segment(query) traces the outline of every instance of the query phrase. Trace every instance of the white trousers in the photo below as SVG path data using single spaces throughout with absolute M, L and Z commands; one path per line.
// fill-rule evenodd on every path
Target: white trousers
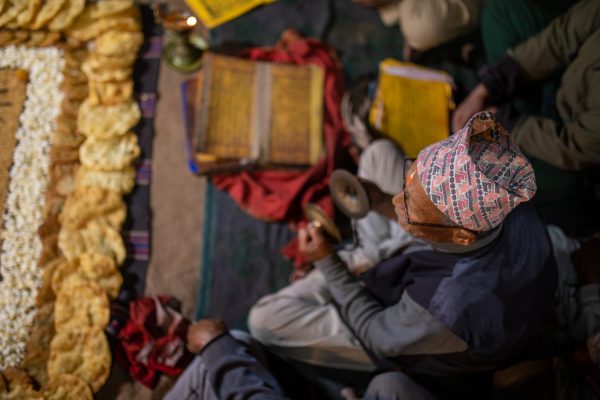
M 374 366 L 356 338 L 341 319 L 334 305 L 324 276 L 315 269 L 304 278 L 277 292 L 263 297 L 254 305 L 249 314 L 248 325 L 253 337 L 264 345 L 284 356 L 311 364 L 336 368 L 367 371 L 373 370 Z M 358 221 L 357 228 L 360 246 L 353 250 L 340 252 L 340 256 L 348 265 L 350 269 L 372 267 L 381 260 L 387 258 L 409 243 L 411 238 L 398 224 L 374 212 L 370 212 L 366 217 Z M 404 155 L 390 140 L 380 139 L 370 144 L 361 155 L 358 175 L 375 183 L 386 193 L 395 194 L 402 190 L 403 180 Z

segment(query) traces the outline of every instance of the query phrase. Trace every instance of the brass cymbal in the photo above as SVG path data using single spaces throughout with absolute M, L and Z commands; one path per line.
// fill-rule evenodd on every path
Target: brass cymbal
M 360 219 L 367 215 L 370 209 L 370 201 L 366 190 L 361 182 L 356 176 L 345 170 L 337 169 L 332 173 L 329 185 L 331 195 L 336 205 L 344 214 L 353 219 Z
M 328 237 L 334 244 L 338 244 L 342 241 L 342 237 L 340 232 L 334 221 L 317 205 L 312 203 L 308 203 L 304 209 L 304 213 L 305 217 L 308 221 L 313 223 L 322 229 Z

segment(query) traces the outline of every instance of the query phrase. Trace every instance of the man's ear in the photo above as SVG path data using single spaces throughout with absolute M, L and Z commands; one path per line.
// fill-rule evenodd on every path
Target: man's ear
M 462 228 L 458 228 L 453 230 L 452 239 L 453 243 L 460 245 L 467 246 L 471 244 L 476 240 L 476 236 L 473 232 L 466 230 Z

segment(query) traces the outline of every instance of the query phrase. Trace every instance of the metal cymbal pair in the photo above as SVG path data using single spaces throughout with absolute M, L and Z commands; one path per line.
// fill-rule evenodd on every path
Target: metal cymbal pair
M 371 208 L 371 204 L 368 193 L 365 187 L 358 177 L 345 170 L 339 169 L 332 172 L 329 186 L 331 195 L 336 205 L 340 211 L 352 219 L 361 219 L 367 215 Z
M 334 202 L 341 212 L 353 220 L 363 218 L 370 210 L 370 200 L 366 188 L 356 176 L 345 170 L 338 169 L 333 172 L 330 181 L 329 188 Z M 304 213 L 306 218 L 309 222 L 313 222 L 321 228 L 333 243 L 339 244 L 342 240 L 341 233 L 334 221 L 317 205 L 310 203 L 305 206 Z

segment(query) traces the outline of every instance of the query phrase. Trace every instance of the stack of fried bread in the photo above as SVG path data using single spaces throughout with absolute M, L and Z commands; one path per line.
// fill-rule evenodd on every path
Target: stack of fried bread
M 136 134 L 132 131 L 142 116 L 133 95 L 132 72 L 137 53 L 143 41 L 139 12 L 132 0 L 101 0 L 91 3 L 80 0 L 0 0 L 0 27 L 13 29 L 0 31 L 0 45 L 33 43 L 33 38 L 46 45 L 38 33 L 66 38 L 60 42 L 64 49 L 63 92 L 62 112 L 57 119 L 50 153 L 51 161 L 43 224 L 39 230 L 43 250 L 38 263 L 44 275 L 37 296 L 37 312 L 27 344 L 26 356 L 20 368 L 8 368 L 0 373 L 0 398 L 91 399 L 107 380 L 111 366 L 111 353 L 104 331 L 109 322 L 109 301 L 118 296 L 123 280 L 119 268 L 126 260 L 126 251 L 120 231 L 127 215 L 127 209 L 122 197 L 133 189 L 135 182 L 134 161 L 141 155 Z M 21 30 L 28 33 L 27 40 L 14 41 Z

